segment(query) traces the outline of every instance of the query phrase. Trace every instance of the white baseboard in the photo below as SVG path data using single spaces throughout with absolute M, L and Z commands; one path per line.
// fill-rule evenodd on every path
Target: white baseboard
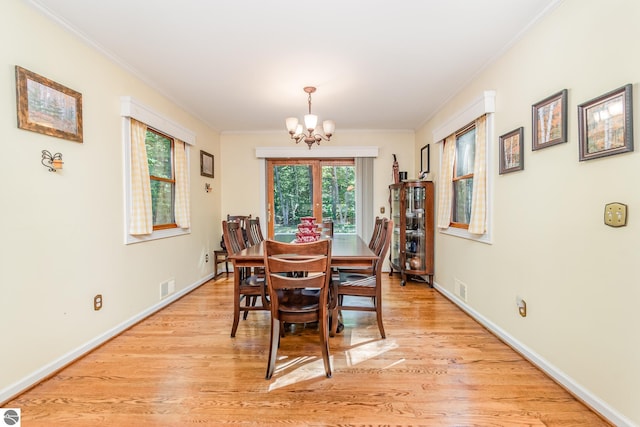
M 601 399 L 596 396 L 579 384 L 573 379 L 526 346 L 518 341 L 501 328 L 476 311 L 454 294 L 436 283 L 434 283 L 434 287 L 438 291 L 512 348 L 536 366 L 603 417 L 618 427 L 638 427 L 637 425 L 611 407 Z
M 0 391 L 0 404 L 11 399 L 50 376 L 59 370 L 118 335 L 137 323 L 165 307 L 213 278 L 214 274 L 210 274 L 176 293 L 172 294 L 140 313 L 98 336 L 49 364 L 44 366 L 26 377 L 5 388 Z

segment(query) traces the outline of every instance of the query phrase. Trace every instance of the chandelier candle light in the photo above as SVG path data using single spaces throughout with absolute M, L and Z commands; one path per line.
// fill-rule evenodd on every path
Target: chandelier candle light
M 303 89 L 308 95 L 308 114 L 304 116 L 304 124 L 306 131 L 303 130 L 303 125 L 298 123 L 298 119 L 295 117 L 290 117 L 286 119 L 286 126 L 291 138 L 295 140 L 296 144 L 302 140 L 308 145 L 309 149 L 316 142 L 319 146 L 321 140 L 329 141 L 335 129 L 335 122 L 332 120 L 324 120 L 322 124 L 324 133 L 324 135 L 315 133 L 315 129 L 318 121 L 318 116 L 311 114 L 311 94 L 315 92 L 317 88 L 308 86 Z

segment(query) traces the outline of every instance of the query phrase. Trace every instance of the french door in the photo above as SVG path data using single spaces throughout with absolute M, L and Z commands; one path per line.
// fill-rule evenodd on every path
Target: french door
M 354 159 L 267 159 L 267 197 L 268 237 L 284 241 L 293 240 L 301 217 L 315 217 L 317 222 L 329 219 L 334 221 L 334 233 L 356 234 L 355 167 Z

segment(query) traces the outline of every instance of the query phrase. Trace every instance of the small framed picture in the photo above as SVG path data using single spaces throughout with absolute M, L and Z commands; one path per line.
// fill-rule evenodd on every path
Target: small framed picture
M 500 157 L 499 162 L 499 174 L 504 174 L 524 169 L 524 127 L 518 128 L 499 137 L 499 153 Z
M 201 169 L 200 174 L 207 177 L 214 178 L 214 156 L 204 151 L 200 150 L 200 167 Z
M 430 144 L 428 144 L 421 148 L 421 174 L 425 174 L 430 172 Z
M 48 135 L 82 143 L 83 139 L 82 114 L 82 95 L 78 92 L 21 67 L 16 66 L 17 119 L 19 128 Z
M 578 106 L 579 138 L 579 160 L 581 161 L 633 151 L 632 85 L 628 84 L 619 88 L 579 105 Z
M 532 150 L 537 150 L 558 144 L 567 142 L 567 88 L 546 98 L 532 106 Z

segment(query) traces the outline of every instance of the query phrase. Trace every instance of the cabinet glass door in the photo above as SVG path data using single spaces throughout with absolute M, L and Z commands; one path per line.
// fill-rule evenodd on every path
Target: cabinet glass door
M 392 187 L 390 195 L 391 201 L 391 212 L 393 224 L 393 233 L 391 241 L 390 254 L 390 261 L 398 267 L 400 264 L 400 227 L 401 223 L 400 218 L 400 187 Z
M 405 246 L 405 269 L 415 271 L 424 270 L 425 266 L 425 187 L 415 187 L 407 186 L 405 190 L 406 210 L 404 214 L 406 215 Z

